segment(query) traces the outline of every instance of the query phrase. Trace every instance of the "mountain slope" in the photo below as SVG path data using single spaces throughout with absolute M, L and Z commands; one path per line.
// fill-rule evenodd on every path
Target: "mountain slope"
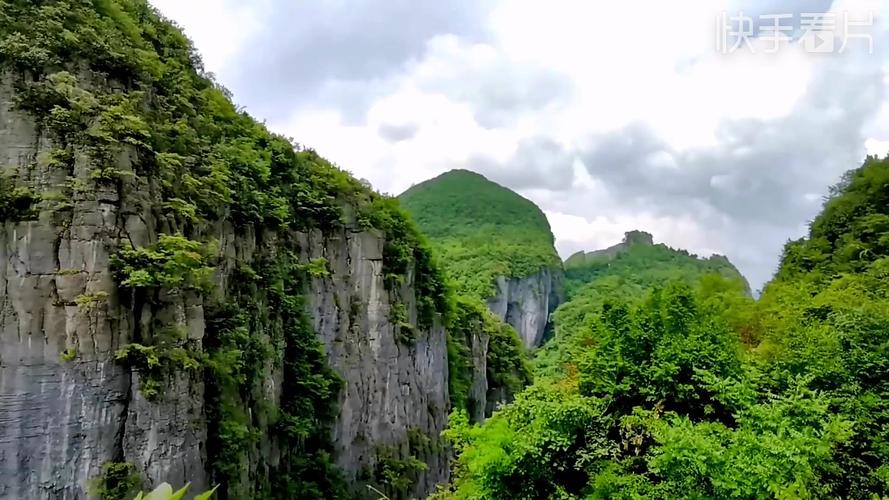
M 619 276 L 628 281 L 644 288 L 679 277 L 691 283 L 695 281 L 703 274 L 713 272 L 721 275 L 729 279 L 743 281 L 745 288 L 749 288 L 747 281 L 725 256 L 713 255 L 707 258 L 701 258 L 684 250 L 670 248 L 663 244 L 654 244 L 652 235 L 641 231 L 631 231 L 626 233 L 622 242 L 609 248 L 586 253 L 578 252 L 565 261 L 565 283 L 566 295 L 569 300 L 587 285 L 607 276 Z
M 398 198 L 432 242 L 444 267 L 460 295 L 450 329 L 452 334 L 451 350 L 466 360 L 451 364 L 452 396 L 458 408 L 465 404 L 473 421 L 480 421 L 500 403 L 511 400 L 516 392 L 530 381 L 527 350 L 538 346 L 544 334 L 550 313 L 556 306 L 560 296 L 561 268 L 553 243 L 553 238 L 546 216 L 532 202 L 476 173 L 463 170 L 453 170 L 415 186 Z
M 399 196 L 401 203 L 411 214 L 424 233 L 440 248 L 447 268 L 461 293 L 486 299 L 495 293 L 495 281 L 497 277 L 514 278 L 528 277 L 545 268 L 558 265 L 560 261 L 553 245 L 554 239 L 548 222 L 542 211 L 532 202 L 476 173 L 464 170 L 454 170 L 414 186 Z
M 553 313 L 554 337 L 539 354 L 537 364 L 542 373 L 548 373 L 572 358 L 573 343 L 579 332 L 589 325 L 590 318 L 598 314 L 605 302 L 611 300 L 637 301 L 643 299 L 650 290 L 674 281 L 694 285 L 707 275 L 714 274 L 723 277 L 738 290 L 749 294 L 747 282 L 740 273 L 725 257 L 716 255 L 706 258 L 700 258 L 684 250 L 673 249 L 663 244 L 654 244 L 652 235 L 641 231 L 629 231 L 622 242 L 610 248 L 572 256 L 565 263 L 566 302 Z

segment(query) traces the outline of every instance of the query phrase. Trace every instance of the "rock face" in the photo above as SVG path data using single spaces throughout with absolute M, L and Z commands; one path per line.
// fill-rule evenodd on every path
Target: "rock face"
M 559 273 L 549 269 L 544 269 L 535 274 L 524 278 L 512 278 L 498 277 L 496 283 L 497 292 L 487 302 L 489 309 L 502 320 L 514 327 L 527 349 L 537 348 L 542 342 L 550 313 L 554 311 L 560 300 L 560 288 Z
M 130 462 L 149 485 L 165 481 L 175 484 L 192 483 L 193 490 L 208 487 L 207 424 L 204 377 L 185 369 L 166 380 L 157 401 L 142 396 L 140 375 L 114 359 L 118 349 L 161 324 L 180 327 L 192 349 L 200 350 L 204 340 L 206 299 L 193 292 L 166 293 L 152 305 L 130 302 L 120 294 L 110 269 L 110 254 L 125 240 L 142 247 L 156 241 L 159 234 L 176 232 L 150 210 L 146 198 L 154 186 L 136 182 L 95 190 L 79 190 L 63 205 L 48 195 L 72 179 L 89 182 L 90 170 L 85 152 L 77 151 L 72 172 L 49 165 L 44 159 L 54 146 L 29 116 L 14 110 L 12 85 L 6 80 L 0 81 L 0 164 L 11 168 L 16 184 L 44 195 L 35 219 L 0 224 L 0 499 L 88 499 L 90 486 L 107 462 Z M 389 320 L 395 294 L 384 287 L 382 264 L 383 238 L 378 234 L 347 227 L 325 232 L 314 231 L 298 234 L 298 253 L 305 259 L 323 257 L 329 264 L 329 275 L 313 279 L 306 291 L 308 313 L 326 349 L 331 365 L 344 381 L 332 437 L 336 462 L 353 481 L 375 464 L 380 447 L 392 448 L 399 457 L 412 453 L 429 466 L 419 474 L 412 494 L 425 497 L 436 483 L 447 480 L 447 457 L 439 447 L 409 450 L 412 435 L 438 436 L 446 424 L 448 407 L 446 334 L 441 326 L 417 332 L 411 346 L 398 341 L 401 325 Z M 216 289 L 225 291 L 235 262 L 250 262 L 267 242 L 267 237 L 218 223 L 206 236 L 219 242 L 222 262 L 215 277 Z M 407 322 L 416 326 L 416 308 L 410 277 L 397 295 L 407 312 Z M 271 401 L 280 396 L 281 371 L 270 368 L 264 383 Z M 280 453 L 273 442 L 259 442 L 260 459 L 273 465 Z M 124 149 L 115 164 L 124 174 L 133 170 L 134 156 Z
M 468 408 L 470 418 L 472 422 L 483 422 L 486 416 L 490 414 L 488 407 L 488 395 L 489 389 L 487 375 L 487 359 L 490 337 L 487 333 L 477 331 L 473 333 L 470 346 L 472 365 L 472 373 Z
M 447 424 L 449 397 L 446 334 L 440 324 L 427 332 L 421 332 L 410 346 L 399 343 L 397 328 L 390 320 L 391 300 L 383 282 L 382 260 L 383 240 L 371 233 L 344 231 L 330 237 L 314 231 L 305 237 L 308 258 L 326 258 L 333 268 L 329 278 L 315 279 L 308 298 L 315 329 L 323 340 L 333 367 L 346 383 L 340 395 L 339 413 L 334 429 L 334 443 L 337 463 L 343 470 L 358 473 L 374 464 L 375 455 L 381 446 L 395 446 L 404 456 L 410 452 L 410 440 L 417 432 L 435 441 Z M 418 458 L 427 464 L 428 470 L 420 476 L 413 492 L 414 496 L 425 497 L 436 484 L 446 481 L 448 477 L 447 456 L 440 451 L 424 450 Z M 416 305 L 409 282 L 401 291 L 411 324 L 416 324 Z

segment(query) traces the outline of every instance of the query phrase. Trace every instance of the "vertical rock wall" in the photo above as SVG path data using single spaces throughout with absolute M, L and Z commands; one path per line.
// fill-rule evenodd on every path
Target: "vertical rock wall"
M 405 456 L 414 453 L 430 467 L 419 478 L 413 493 L 420 498 L 427 495 L 434 485 L 447 480 L 448 470 L 447 457 L 435 444 L 446 425 L 448 413 L 448 375 L 446 333 L 440 324 L 419 333 L 411 344 L 399 342 L 399 327 L 390 321 L 392 301 L 384 285 L 382 264 L 383 240 L 372 233 L 345 230 L 326 236 L 316 231 L 304 236 L 307 258 L 323 258 L 330 262 L 331 277 L 314 280 L 308 303 L 315 328 L 322 338 L 334 368 L 346 382 L 340 397 L 339 414 L 334 429 L 334 441 L 337 463 L 343 470 L 358 473 L 374 465 L 378 451 L 386 447 L 396 447 Z M 401 298 L 407 309 L 409 323 L 416 324 L 416 305 L 409 279 L 401 291 Z M 418 436 L 429 438 L 426 449 L 412 450 L 417 444 L 409 442 Z
M 542 342 L 550 313 L 555 309 L 559 302 L 560 286 L 556 273 L 549 269 L 544 269 L 533 275 L 522 278 L 512 278 L 498 277 L 496 283 L 497 291 L 494 296 L 488 299 L 488 307 L 498 317 L 515 328 L 527 349 L 537 348 Z
M 191 482 L 195 489 L 208 487 L 204 382 L 201 374 L 183 370 L 167 379 L 157 400 L 147 401 L 140 392 L 140 376 L 114 359 L 118 350 L 136 338 L 147 338 L 172 325 L 186 332 L 189 347 L 200 351 L 204 333 L 204 304 L 201 296 L 187 292 L 163 294 L 150 304 L 122 299 L 110 271 L 110 255 L 125 240 L 139 247 L 156 241 L 158 234 L 177 232 L 148 208 L 154 188 L 149 181 L 122 182 L 102 189 L 76 190 L 70 200 L 55 197 L 63 185 L 78 179 L 89 186 L 90 166 L 85 152 L 77 152 L 72 172 L 52 166 L 45 159 L 54 146 L 29 116 L 14 110 L 14 93 L 8 77 L 0 82 L 0 164 L 17 184 L 44 196 L 33 220 L 4 222 L 0 227 L 0 499 L 88 498 L 91 485 L 108 462 L 131 462 L 148 484 Z M 428 464 L 428 470 L 418 475 L 413 494 L 424 497 L 436 483 L 447 480 L 447 459 L 442 448 L 427 443 L 420 451 L 410 440 L 419 434 L 436 440 L 446 423 L 448 406 L 446 337 L 441 325 L 416 333 L 412 346 L 398 341 L 400 327 L 389 320 L 393 296 L 383 285 L 381 235 L 343 228 L 323 234 L 316 231 L 301 235 L 299 252 L 307 259 L 323 257 L 330 263 L 330 276 L 312 280 L 306 305 L 333 367 L 345 381 L 332 437 L 336 452 L 335 461 L 353 481 L 374 465 L 381 446 L 396 449 L 403 457 L 411 453 Z M 222 256 L 249 260 L 262 237 L 220 225 L 205 236 L 220 241 Z M 416 325 L 415 301 L 409 278 L 398 299 L 406 305 L 409 323 Z M 114 165 L 123 173 L 131 172 L 135 158 L 124 149 Z M 282 374 L 269 372 L 268 391 L 273 396 Z M 275 461 L 275 446 L 259 444 L 268 461 Z M 216 278 L 222 291 L 228 278 L 224 264 Z

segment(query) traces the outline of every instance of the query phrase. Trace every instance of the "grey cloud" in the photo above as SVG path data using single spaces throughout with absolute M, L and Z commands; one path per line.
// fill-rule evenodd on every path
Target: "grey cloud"
M 293 107 L 324 101 L 325 106 L 338 108 L 353 122 L 363 120 L 369 96 L 386 89 L 386 80 L 395 75 L 409 61 L 421 56 L 427 40 L 439 34 L 455 34 L 470 40 L 485 39 L 484 21 L 491 5 L 489 1 L 463 0 L 444 2 L 432 0 L 355 0 L 347 2 L 312 2 L 280 0 L 269 0 L 262 10 L 270 14 L 262 21 L 265 27 L 262 33 L 248 44 L 238 61 L 239 73 L 232 86 L 239 100 L 248 104 L 252 112 L 272 120 L 282 118 L 279 113 L 292 111 Z M 280 102 L 289 102 L 291 107 L 281 107 Z
M 864 157 L 862 129 L 878 111 L 885 93 L 879 64 L 862 64 L 858 61 L 839 59 L 825 63 L 795 109 L 785 117 L 769 120 L 741 120 L 725 122 L 718 131 L 716 147 L 689 151 L 674 151 L 645 126 L 632 125 L 616 132 L 593 137 L 577 152 L 589 173 L 604 183 L 611 196 L 622 201 L 623 210 L 640 210 L 662 216 L 689 217 L 711 234 L 723 234 L 729 245 L 725 250 L 757 288 L 772 275 L 784 241 L 804 235 L 805 223 L 818 213 L 829 186 L 837 182 L 844 171 L 858 166 Z
M 383 138 L 390 142 L 399 142 L 413 138 L 419 130 L 419 125 L 412 123 L 398 125 L 394 124 L 381 124 L 378 129 L 378 134 Z
M 696 204 L 703 202 L 729 217 L 784 226 L 812 217 L 820 207 L 821 199 L 810 195 L 823 193 L 844 171 L 857 165 L 863 157 L 861 128 L 876 111 L 874 103 L 881 102 L 883 89 L 879 72 L 853 73 L 839 65 L 823 71 L 794 111 L 786 117 L 773 120 L 746 120 L 725 122 L 718 133 L 719 146 L 702 150 L 674 151 L 644 126 L 634 125 L 613 133 L 592 138 L 579 154 L 592 175 L 632 202 L 672 213 L 694 213 Z
M 511 123 L 519 113 L 541 109 L 551 104 L 571 97 L 573 86 L 569 78 L 551 69 L 516 63 L 506 60 L 498 60 L 482 67 L 465 67 L 457 70 L 446 78 L 423 82 L 423 88 L 434 92 L 438 92 L 460 101 L 470 103 L 475 119 L 484 128 L 498 128 Z
M 573 163 L 575 156 L 557 143 L 547 138 L 532 138 L 521 143 L 512 157 L 507 162 L 499 162 L 487 156 L 475 156 L 468 159 L 465 166 L 486 176 L 497 182 L 516 190 L 529 189 L 541 189 L 560 190 L 570 188 L 574 179 Z

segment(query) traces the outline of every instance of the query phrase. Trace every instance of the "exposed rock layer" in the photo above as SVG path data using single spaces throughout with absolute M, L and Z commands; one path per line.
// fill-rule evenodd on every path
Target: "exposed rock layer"
M 197 293 L 166 293 L 152 306 L 124 301 L 110 272 L 110 255 L 125 240 L 139 247 L 157 241 L 158 235 L 177 231 L 150 209 L 148 198 L 155 188 L 146 179 L 95 190 L 78 191 L 63 206 L 48 195 L 72 179 L 90 182 L 90 167 L 86 152 L 77 152 L 73 172 L 51 167 L 43 158 L 54 146 L 29 116 L 14 110 L 12 84 L 6 79 L 0 82 L 0 163 L 13 171 L 17 185 L 44 195 L 36 220 L 4 223 L 0 230 L 0 498 L 87 498 L 90 483 L 101 474 L 103 463 L 130 461 L 149 485 L 164 481 L 176 484 L 192 483 L 194 490 L 208 487 L 207 426 L 203 376 L 187 370 L 168 378 L 157 401 L 147 401 L 140 392 L 140 376 L 115 360 L 115 353 L 135 337 L 165 324 L 183 330 L 191 347 L 200 351 L 205 331 L 205 300 Z M 324 257 L 330 264 L 330 276 L 314 279 L 307 291 L 307 310 L 327 350 L 331 364 L 345 382 L 339 400 L 340 413 L 333 427 L 335 461 L 353 480 L 373 464 L 380 446 L 393 447 L 406 456 L 411 433 L 437 437 L 446 424 L 448 399 L 446 334 L 440 325 L 418 333 L 411 347 L 398 341 L 398 328 L 389 319 L 393 297 L 383 283 L 381 235 L 342 227 L 325 233 L 316 231 L 300 234 L 298 252 L 306 259 Z M 267 237 L 219 223 L 204 236 L 218 241 L 223 262 L 216 276 L 218 294 L 225 292 L 233 261 L 250 262 Z M 423 496 L 448 476 L 446 458 L 441 450 L 431 447 L 419 456 L 430 468 L 419 477 L 413 494 Z M 407 308 L 408 322 L 416 326 L 416 310 L 410 278 L 398 295 Z M 271 401 L 280 396 L 281 373 L 269 368 L 264 387 Z M 134 155 L 124 149 L 114 165 L 124 174 L 133 171 Z M 263 461 L 273 464 L 280 453 L 269 441 L 258 445 Z
M 555 310 L 560 300 L 561 289 L 560 272 L 546 268 L 535 274 L 522 278 L 512 278 L 498 277 L 496 283 L 496 292 L 487 302 L 489 309 L 498 317 L 516 329 L 526 348 L 531 349 L 538 347 L 543 340 L 550 313 Z

